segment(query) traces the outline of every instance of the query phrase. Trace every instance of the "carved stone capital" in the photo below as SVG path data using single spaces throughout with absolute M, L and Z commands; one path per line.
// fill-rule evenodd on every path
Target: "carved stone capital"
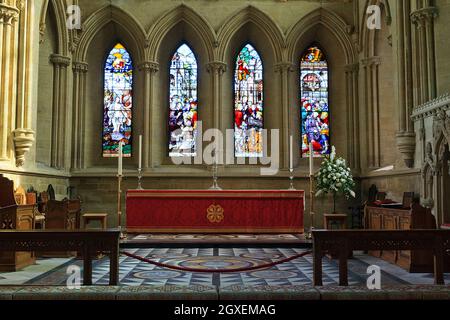
M 213 61 L 206 64 L 206 70 L 210 73 L 212 73 L 222 75 L 227 70 L 227 66 L 226 63 L 219 61 Z
M 81 73 L 87 73 L 88 69 L 88 63 L 82 62 L 73 62 L 72 68 L 74 72 Z
M 437 8 L 435 7 L 427 7 L 415 11 L 411 13 L 410 17 L 413 24 L 415 24 L 417 28 L 421 28 L 426 24 L 424 23 L 432 22 L 437 17 L 439 12 Z
M 363 67 L 367 67 L 371 68 L 375 66 L 377 66 L 381 64 L 381 57 L 377 56 L 373 56 L 373 57 L 366 58 L 362 60 L 361 59 L 361 63 Z
M 293 72 L 295 71 L 295 67 L 293 63 L 284 61 L 282 62 L 278 62 L 280 63 L 275 64 L 274 69 L 275 72 Z
M 3 4 L 0 4 L 0 24 L 11 25 L 15 22 L 17 21 L 19 14 L 20 10 L 17 8 Z
M 138 66 L 138 70 L 146 72 L 155 73 L 159 71 L 159 63 L 151 61 L 142 61 Z
M 345 65 L 345 72 L 351 73 L 356 72 L 360 71 L 359 70 L 359 64 L 357 63 L 353 63 L 355 64 L 351 64 Z
M 21 128 L 15 130 L 12 132 L 15 152 L 16 164 L 17 167 L 23 167 L 25 160 L 25 155 L 31 148 L 35 139 L 35 134 L 34 130 Z
M 50 61 L 56 66 L 66 67 L 70 65 L 71 60 L 70 57 L 65 56 L 57 54 L 51 54 L 50 57 Z
M 407 167 L 412 168 L 414 164 L 414 156 L 416 143 L 415 138 L 416 140 L 415 132 L 398 132 L 396 135 L 397 147 L 400 152 Z

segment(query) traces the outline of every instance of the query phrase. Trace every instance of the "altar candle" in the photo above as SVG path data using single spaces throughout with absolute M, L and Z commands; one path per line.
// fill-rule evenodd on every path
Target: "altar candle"
M 123 143 L 122 140 L 119 144 L 119 149 L 118 166 L 118 175 L 120 175 L 121 176 L 123 171 L 122 170 L 122 158 L 123 156 L 122 151 Z
M 309 159 L 310 171 L 310 175 L 313 175 L 313 146 L 311 142 L 309 145 Z
M 139 138 L 139 169 L 142 169 L 142 135 L 140 135 Z
M 289 145 L 290 153 L 290 157 L 289 168 L 292 173 L 293 169 L 293 136 L 290 136 L 290 147 Z

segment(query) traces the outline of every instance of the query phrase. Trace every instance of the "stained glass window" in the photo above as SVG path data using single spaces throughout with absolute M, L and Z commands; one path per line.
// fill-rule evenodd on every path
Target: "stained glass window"
M 301 94 L 302 143 L 301 148 L 302 157 L 309 156 L 309 144 L 312 143 L 313 147 L 314 156 L 319 156 L 330 153 L 330 146 L 329 141 L 330 137 L 329 130 L 328 77 L 328 64 L 322 51 L 318 47 L 314 46 L 307 49 L 301 58 L 300 76 Z
M 258 53 L 252 45 L 246 44 L 238 55 L 235 68 L 234 91 L 235 99 L 234 101 L 235 157 L 261 157 L 263 154 L 263 143 L 262 139 L 263 121 L 263 66 L 262 61 Z
M 104 104 L 103 127 L 103 157 L 113 157 L 118 156 L 119 142 L 124 142 L 123 153 L 123 157 L 131 157 L 132 147 L 132 123 L 133 67 L 131 56 L 122 44 L 118 43 L 110 52 L 106 60 L 104 71 Z
M 170 68 L 169 109 L 169 156 L 173 157 L 188 156 L 196 156 L 197 118 L 198 105 L 197 90 L 198 75 L 197 66 L 197 61 L 194 54 L 187 44 L 183 44 L 177 49 L 172 58 Z

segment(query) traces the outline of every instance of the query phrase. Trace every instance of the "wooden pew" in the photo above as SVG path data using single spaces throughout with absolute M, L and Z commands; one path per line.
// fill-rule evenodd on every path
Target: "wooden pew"
M 434 270 L 435 284 L 444 285 L 444 276 L 443 278 L 445 256 L 450 254 L 450 230 L 342 230 L 314 230 L 312 234 L 313 236 L 313 255 L 314 271 L 313 282 L 314 286 L 322 286 L 322 257 L 326 254 L 331 252 L 337 254 L 339 258 L 339 286 L 348 286 L 348 253 L 355 250 L 365 251 L 374 250 L 426 250 L 433 253 L 434 259 Z
M 110 257 L 110 285 L 118 285 L 119 255 L 119 241 L 120 231 L 116 229 L 110 229 L 106 230 L 91 231 L 83 230 L 72 231 L 60 230 L 38 230 L 30 231 L 0 230 L 0 252 L 30 251 L 76 251 L 84 258 L 83 281 L 83 285 L 92 285 L 92 256 L 99 251 L 108 253 Z

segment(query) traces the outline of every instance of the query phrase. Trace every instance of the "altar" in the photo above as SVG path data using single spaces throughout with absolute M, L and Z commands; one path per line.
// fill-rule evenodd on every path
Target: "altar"
M 128 190 L 126 196 L 126 227 L 128 232 L 173 233 L 302 233 L 304 229 L 303 221 L 304 205 L 304 191 L 294 190 Z

